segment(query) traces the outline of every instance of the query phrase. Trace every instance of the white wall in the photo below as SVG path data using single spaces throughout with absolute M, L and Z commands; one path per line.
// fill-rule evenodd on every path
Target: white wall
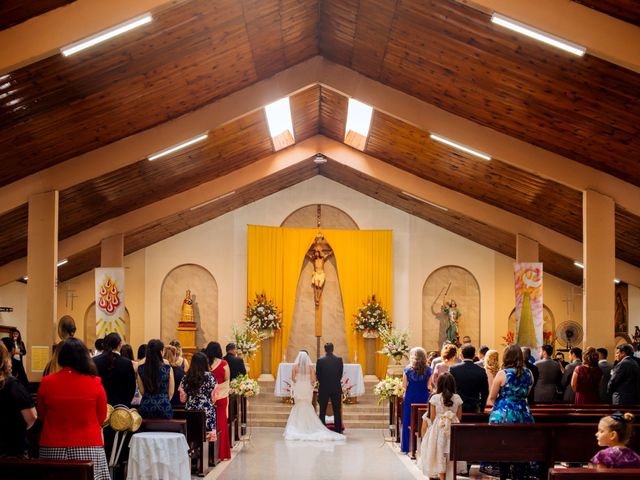
M 0 287 L 0 306 L 13 308 L 13 312 L 0 312 L 0 325 L 4 325 L 16 327 L 21 331 L 24 340 L 26 337 L 26 311 L 27 307 L 26 294 L 26 284 L 15 281 Z

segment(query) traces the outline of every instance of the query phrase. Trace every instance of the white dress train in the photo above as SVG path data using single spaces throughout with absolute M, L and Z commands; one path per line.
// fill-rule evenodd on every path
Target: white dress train
M 330 430 L 321 422 L 312 405 L 313 388 L 307 374 L 293 384 L 293 396 L 295 403 L 290 413 L 284 433 L 285 440 L 311 441 L 326 442 L 343 441 L 347 438 L 343 435 Z

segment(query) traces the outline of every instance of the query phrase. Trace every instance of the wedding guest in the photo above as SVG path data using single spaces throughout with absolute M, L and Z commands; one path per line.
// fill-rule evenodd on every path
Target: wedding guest
M 169 419 L 173 417 L 173 411 L 170 400 L 172 398 L 175 388 L 173 372 L 170 365 L 164 362 L 162 356 L 164 348 L 164 344 L 159 339 L 153 339 L 147 345 L 144 363 L 139 364 L 138 369 L 138 387 L 142 396 L 138 410 L 143 418 L 150 418 Z
M 133 364 L 135 363 L 135 359 L 132 347 L 128 344 L 123 344 L 120 350 L 120 353 L 122 357 L 129 359 L 132 363 Z
M 37 413 L 30 395 L 27 390 L 16 378 L 11 375 L 11 357 L 3 342 L 0 342 L 0 413 L 0 457 L 7 457 L 26 458 L 27 444 L 25 432 L 33 426 L 37 418 Z
M 616 360 L 619 362 L 613 367 L 607 390 L 612 397 L 612 403 L 622 405 L 640 403 L 640 368 L 633 358 L 633 347 L 628 344 L 623 344 L 616 347 Z
M 574 371 L 571 381 L 571 386 L 575 392 L 575 404 L 595 404 L 600 402 L 600 385 L 602 376 L 602 372 L 598 366 L 598 355 L 594 347 L 588 347 L 583 356 L 583 364 L 578 366 Z
M 227 416 L 230 374 L 230 368 L 226 361 L 223 359 L 221 345 L 217 342 L 210 342 L 207 346 L 205 350 L 210 363 L 210 369 L 219 385 L 218 394 L 218 398 L 215 403 L 217 419 L 217 432 L 219 447 L 219 456 L 220 460 L 226 460 L 231 458 L 229 434 Z
M 429 400 L 429 410 L 423 415 L 422 440 L 420 450 L 420 463 L 423 474 L 429 478 L 438 476 L 440 480 L 446 480 L 446 478 L 453 478 L 453 461 L 448 460 L 450 452 L 450 433 L 452 424 L 460 422 L 463 410 L 463 399 L 456 392 L 456 382 L 452 374 L 445 372 L 437 379 L 436 392 Z M 465 462 L 458 462 L 458 471 L 463 471 L 467 468 Z
M 178 361 L 177 348 L 171 345 L 165 347 L 164 353 L 164 357 L 171 367 L 173 372 L 175 385 L 180 385 L 185 373 L 183 369 Z M 178 389 L 176 388 L 172 397 L 171 398 L 171 402 L 172 406 L 180 406 L 184 403 L 181 399 Z
M 474 362 L 478 365 L 484 368 L 484 360 L 487 352 L 490 350 L 488 346 L 484 345 L 483 345 L 479 348 L 478 353 L 478 361 Z
M 9 353 L 11 358 L 11 373 L 28 391 L 29 387 L 29 382 L 24 368 L 23 363 L 15 358 L 15 345 L 14 340 L 10 337 L 2 337 L 2 342 Z
M 180 366 L 185 373 L 189 370 L 189 363 L 187 359 L 183 357 L 182 347 L 179 341 L 174 339 L 170 341 L 170 345 L 176 348 L 176 354 L 177 356 L 176 365 Z
M 58 372 L 60 369 L 59 365 L 57 361 L 57 356 L 61 346 L 67 338 L 74 337 L 76 330 L 75 320 L 69 315 L 63 315 L 58 322 L 58 331 L 62 339 L 59 343 L 55 344 L 52 349 L 52 354 L 49 361 L 46 365 L 43 372 L 43 377 L 44 377 L 50 374 Z
M 97 338 L 94 343 L 95 350 L 92 356 L 95 357 L 102 354 L 104 350 L 104 339 L 102 338 Z
M 612 398 L 607 392 L 607 386 L 610 379 L 613 366 L 608 360 L 608 349 L 600 347 L 596 349 L 599 359 L 598 366 L 602 372 L 602 376 L 601 383 L 599 389 L 600 399 L 602 403 L 606 403 L 608 404 L 612 403 Z
M 449 371 L 449 367 L 457 363 L 457 345 L 450 343 L 445 345 L 441 353 L 442 362 L 436 364 L 430 379 L 429 387 L 431 391 L 435 390 L 435 385 L 436 387 L 438 377 L 443 373 Z
M 448 371 L 454 378 L 460 395 L 464 402 L 462 408 L 464 413 L 479 413 L 484 411 L 489 391 L 487 375 L 484 368 L 475 364 L 473 360 L 475 356 L 475 347 L 469 343 L 461 347 L 461 352 L 463 360 L 460 364 L 452 365 Z
M 411 405 L 415 403 L 426 403 L 429 396 L 429 392 L 428 385 L 431 374 L 431 370 L 426 363 L 426 354 L 425 350 L 419 347 L 413 347 L 409 353 L 409 366 L 404 369 L 403 374 L 403 385 L 405 389 L 403 408 L 402 424 L 401 447 L 401 451 L 405 453 L 409 453 L 411 410 Z
M 217 437 L 216 431 L 217 425 L 216 419 L 215 396 L 217 384 L 215 377 L 209 370 L 208 357 L 203 353 L 199 352 L 193 355 L 189 371 L 184 376 L 180 384 L 180 399 L 185 405 L 185 410 L 204 410 L 206 414 L 207 441 L 216 441 Z
M 136 390 L 136 375 L 131 361 L 120 354 L 120 351 L 123 345 L 122 339 L 118 333 L 112 332 L 107 335 L 104 340 L 104 350 L 102 354 L 97 356 L 93 359 L 107 395 L 107 401 L 111 406 L 121 405 L 130 406 Z
M 245 365 L 243 359 L 237 356 L 237 348 L 236 344 L 232 342 L 226 345 L 226 354 L 224 360 L 229 364 L 230 370 L 230 378 L 233 379 L 240 375 L 246 375 L 246 370 Z
M 139 362 L 145 358 L 146 354 L 147 344 L 142 344 L 138 347 L 137 354 L 137 358 L 138 362 Z
M 565 361 L 565 357 L 563 352 L 557 352 L 555 356 L 556 361 L 558 362 L 561 367 L 563 374 L 565 369 L 569 363 Z
M 23 358 L 27 353 L 26 345 L 23 340 L 20 332 L 18 329 L 14 329 L 11 334 L 11 338 L 14 340 L 15 348 L 15 353 L 12 358 L 14 358 L 22 363 L 23 363 Z
M 537 367 L 534 363 L 533 357 L 531 351 L 530 347 L 522 347 L 524 361 L 525 363 L 525 368 L 528 368 L 531 372 L 533 376 L 533 386 L 530 390 L 528 398 L 529 405 L 534 402 L 534 390 L 539 378 L 539 371 Z
M 107 409 L 106 394 L 89 351 L 81 341 L 75 338 L 67 338 L 59 349 L 58 362 L 61 370 L 43 378 L 38 393 L 38 412 L 43 421 L 43 428 L 40 440 L 40 457 L 45 459 L 64 460 L 86 460 L 94 462 L 94 480 L 111 480 L 105 454 L 101 428 L 102 423 L 106 417 Z
M 563 398 L 564 402 L 571 403 L 575 403 L 575 392 L 571 386 L 571 379 L 576 368 L 578 366 L 582 364 L 582 349 L 578 347 L 574 347 L 570 349 L 570 358 L 571 362 L 564 369 L 561 385 L 564 390 Z
M 633 431 L 634 414 L 626 413 L 616 412 L 610 416 L 604 417 L 600 420 L 596 436 L 599 446 L 606 448 L 598 452 L 590 461 L 590 465 L 595 467 L 599 470 L 605 470 L 608 468 L 640 468 L 640 456 L 627 446 L 631 438 Z
M 485 371 L 487 375 L 489 392 L 490 391 L 495 377 L 498 372 L 500 368 L 499 363 L 499 353 L 495 350 L 491 349 L 487 351 L 484 360 L 485 360 L 484 365 Z
M 553 402 L 557 397 L 557 392 L 562 380 L 562 372 L 560 364 L 552 358 L 553 352 L 553 347 L 547 344 L 542 346 L 541 359 L 534 363 L 539 372 L 539 376 L 538 381 L 534 388 L 534 402 L 538 403 L 543 402 Z

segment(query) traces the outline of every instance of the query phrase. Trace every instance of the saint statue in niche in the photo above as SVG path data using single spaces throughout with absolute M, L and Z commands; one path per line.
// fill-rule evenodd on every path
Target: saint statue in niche
M 187 290 L 186 293 L 181 310 L 181 314 L 180 321 L 183 322 L 194 322 L 194 314 L 193 301 L 191 297 L 191 293 L 190 290 Z
M 457 307 L 457 303 L 453 298 L 448 302 L 445 300 L 441 308 L 442 312 L 446 315 L 449 323 L 448 327 L 446 331 L 447 339 L 448 340 L 453 343 L 458 343 L 459 332 L 458 331 L 458 321 L 461 316 L 461 312 Z
M 307 257 L 313 262 L 314 270 L 312 274 L 312 285 L 314 289 L 314 299 L 316 307 L 319 306 L 323 288 L 325 281 L 324 263 L 333 253 L 328 246 L 326 243 L 322 234 L 318 234 L 311 249 L 307 253 Z M 324 247 L 329 248 L 329 249 L 325 254 L 325 249 Z

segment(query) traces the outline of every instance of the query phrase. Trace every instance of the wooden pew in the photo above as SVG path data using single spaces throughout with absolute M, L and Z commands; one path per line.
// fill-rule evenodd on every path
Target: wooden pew
M 94 476 L 94 472 L 93 462 L 89 461 L 69 460 L 47 460 L 41 459 L 27 460 L 4 458 L 0 458 L 0 477 L 5 480 L 93 480 Z
M 553 468 L 549 470 L 548 480 L 585 480 L 632 479 L 640 479 L 640 469 L 616 469 L 598 470 L 590 468 Z
M 187 439 L 187 427 L 186 420 L 168 419 L 143 419 L 139 432 L 171 432 L 182 433 Z
M 174 408 L 174 419 L 182 420 L 186 420 L 187 434 L 186 438 L 190 448 L 190 456 L 196 459 L 196 473 L 200 476 L 205 477 L 209 470 L 209 443 L 207 439 L 206 422 L 206 412 L 203 410 L 189 410 Z

